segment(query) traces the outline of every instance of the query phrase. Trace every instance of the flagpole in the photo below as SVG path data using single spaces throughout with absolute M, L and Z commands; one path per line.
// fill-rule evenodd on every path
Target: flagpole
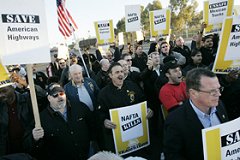
M 76 45 L 77 41 L 73 27 L 71 23 L 70 22 L 68 15 L 66 14 L 67 12 L 66 11 L 65 4 L 65 0 L 64 0 L 64 4 L 63 7 L 65 16 L 67 19 L 69 26 L 70 24 L 71 32 L 73 33 L 73 37 Z M 89 79 L 90 77 L 90 76 L 87 68 L 84 60 L 82 55 L 80 47 L 78 47 L 78 52 L 79 50 L 80 57 L 82 60 L 86 73 L 88 77 Z

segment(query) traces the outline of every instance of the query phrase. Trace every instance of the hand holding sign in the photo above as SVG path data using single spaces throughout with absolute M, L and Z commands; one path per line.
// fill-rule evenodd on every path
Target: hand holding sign
M 115 129 L 116 128 L 116 124 L 115 124 L 109 120 L 107 118 L 106 120 L 105 118 L 104 123 L 105 128 L 111 129 Z

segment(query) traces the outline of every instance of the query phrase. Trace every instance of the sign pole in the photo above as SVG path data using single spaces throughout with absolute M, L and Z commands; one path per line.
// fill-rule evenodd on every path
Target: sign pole
M 27 64 L 27 73 L 29 86 L 31 99 L 33 112 L 35 123 L 35 128 L 41 128 L 41 126 L 39 114 L 38 106 L 37 102 L 35 89 L 34 85 L 33 76 L 32 64 Z

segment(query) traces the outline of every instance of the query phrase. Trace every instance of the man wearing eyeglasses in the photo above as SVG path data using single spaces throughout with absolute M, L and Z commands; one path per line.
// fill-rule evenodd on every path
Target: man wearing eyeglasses
M 55 83 L 56 84 L 50 84 L 47 89 L 48 93 L 47 97 L 50 104 L 47 108 L 40 113 L 40 116 L 42 128 L 34 128 L 32 131 L 32 136 L 28 136 L 28 140 L 29 144 L 33 150 L 32 151 L 38 159 L 50 160 L 57 159 L 87 159 L 88 157 L 91 135 L 93 132 L 94 123 L 91 110 L 82 103 L 78 103 L 78 106 L 71 106 L 68 102 L 64 90 L 60 85 Z M 29 137 L 33 137 L 34 141 L 32 143 L 29 139 Z
M 194 69 L 188 72 L 186 78 L 186 85 L 187 91 L 189 95 L 189 99 L 184 103 L 182 107 L 169 114 L 167 118 L 165 124 L 164 133 L 164 151 L 166 159 L 171 160 L 179 159 L 192 160 L 203 160 L 203 152 L 202 135 L 201 131 L 202 129 L 221 124 L 228 121 L 228 117 L 225 110 L 223 106 L 219 101 L 219 97 L 221 96 L 221 87 L 219 83 L 218 79 L 214 73 L 206 69 L 198 68 L 199 69 Z
M 165 41 L 163 41 L 160 46 L 160 64 L 163 64 L 163 59 L 164 61 L 165 57 L 170 56 L 172 56 L 176 58 L 178 64 L 180 65 L 184 65 L 186 63 L 186 59 L 181 53 L 175 52 L 170 50 L 170 45 Z

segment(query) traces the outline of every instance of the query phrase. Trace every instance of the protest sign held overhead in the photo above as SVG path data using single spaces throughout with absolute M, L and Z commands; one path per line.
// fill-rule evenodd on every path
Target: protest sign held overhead
M 205 28 L 205 34 L 208 34 L 220 32 L 222 27 L 223 19 L 228 16 L 232 16 L 233 12 L 233 8 L 234 0 L 211 0 L 207 1 L 204 1 L 204 8 L 203 17 L 204 21 L 207 25 L 207 28 Z
M 124 45 L 124 37 L 123 32 L 119 32 L 121 33 L 118 33 L 118 45 Z
M 114 38 L 114 34 L 113 21 L 111 20 L 104 20 L 106 21 L 102 21 L 94 22 L 95 26 L 96 35 L 98 44 L 101 45 L 112 43 L 114 43 L 115 39 Z
M 159 10 L 151 11 L 149 13 L 149 17 L 150 25 L 151 37 L 156 37 L 162 35 L 160 36 L 165 36 L 170 34 L 170 26 L 171 14 L 169 9 L 161 9 L 163 10 Z
M 133 152 L 149 145 L 149 137 L 148 126 L 148 122 L 146 118 L 147 113 L 146 102 L 141 103 L 130 106 L 125 107 L 116 109 L 113 109 L 109 111 L 110 113 L 111 121 L 117 125 L 116 129 L 113 129 L 114 140 L 116 153 L 119 155 L 124 155 Z
M 125 24 L 126 32 L 131 32 L 140 31 L 141 29 L 141 19 L 140 14 L 141 16 L 140 11 L 140 5 L 129 5 L 125 6 Z
M 20 5 L 14 0 L 9 0 L 7 1 L 2 1 L 0 7 L 0 36 L 0 55 L 2 58 L 2 62 L 4 65 L 15 64 L 20 64 L 41 63 L 50 62 L 49 44 L 47 34 L 46 15 L 45 17 L 44 2 L 41 0 L 35 0 L 33 4 L 31 0 L 22 0 L 21 3 L 26 5 Z
M 240 66 L 240 56 L 239 52 L 240 48 L 240 17 L 238 16 L 232 16 L 234 17 L 229 17 L 225 19 L 223 26 L 223 29 L 221 34 L 219 47 L 217 53 L 213 69 L 214 72 L 219 73 L 227 73 L 231 71 L 232 70 L 239 70 Z
M 208 128 L 202 130 L 202 136 L 204 155 L 204 160 L 239 160 L 240 158 L 240 118 L 239 118 L 232 121 L 212 127 Z

